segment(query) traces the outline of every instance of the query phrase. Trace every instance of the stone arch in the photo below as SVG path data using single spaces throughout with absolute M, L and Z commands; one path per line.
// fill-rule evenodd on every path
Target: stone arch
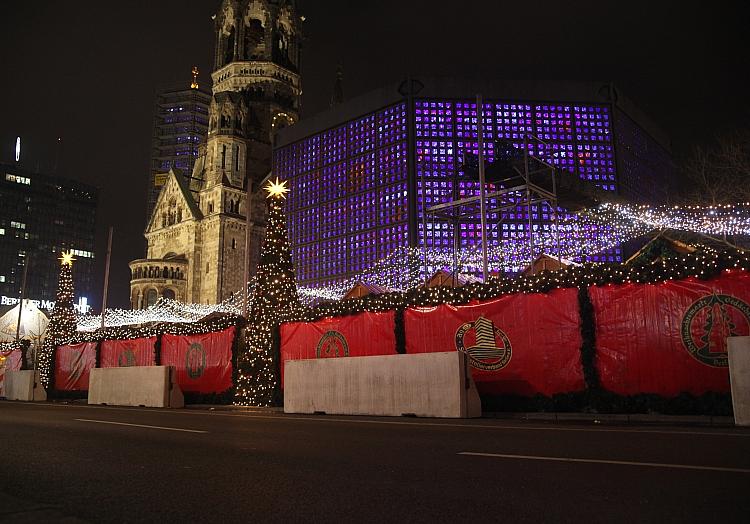
M 162 297 L 167 299 L 174 300 L 176 299 L 176 291 L 171 288 L 165 288 L 162 293 Z
M 158 291 L 154 288 L 149 288 L 147 291 L 145 296 L 144 309 L 149 307 L 155 304 L 158 299 Z

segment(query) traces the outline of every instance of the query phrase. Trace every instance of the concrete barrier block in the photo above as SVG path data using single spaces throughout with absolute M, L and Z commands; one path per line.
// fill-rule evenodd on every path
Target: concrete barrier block
M 184 399 L 181 391 L 175 380 L 174 368 L 168 366 L 135 366 L 131 367 L 105 368 L 96 368 L 91 370 L 89 386 L 88 404 L 101 404 L 123 406 L 165 407 L 179 408 L 184 407 Z
M 740 337 L 729 337 L 727 340 L 731 392 L 735 423 L 737 425 L 746 426 L 750 426 L 750 336 L 742 336 Z
M 30 401 L 45 401 L 47 398 L 46 392 L 41 383 L 38 370 L 23 370 L 19 371 L 6 371 L 4 380 L 5 382 L 5 395 L 7 400 Z
M 287 361 L 285 367 L 284 411 L 288 413 L 314 413 L 393 416 L 410 415 L 425 417 L 465 418 L 481 416 L 481 403 L 463 353 L 456 352 L 417 354 Z

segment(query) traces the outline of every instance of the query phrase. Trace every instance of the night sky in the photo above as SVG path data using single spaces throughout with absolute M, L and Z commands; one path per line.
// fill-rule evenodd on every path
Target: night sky
M 403 78 L 406 74 L 537 79 L 612 81 L 671 136 L 677 155 L 724 132 L 750 126 L 750 103 L 744 78 L 749 68 L 748 8 L 739 3 L 711 2 L 495 1 L 393 1 L 299 0 L 300 13 L 306 17 L 303 56 L 304 115 L 312 115 L 328 107 L 338 62 L 343 64 L 345 97 L 351 97 Z M 55 167 L 57 136 L 63 139 L 56 173 L 100 186 L 97 252 L 100 281 L 104 271 L 107 226 L 115 226 L 109 306 L 128 307 L 129 276 L 128 261 L 144 256 L 145 194 L 149 162 L 154 95 L 160 87 L 190 83 L 190 68 L 198 64 L 203 85 L 208 85 L 214 42 L 212 17 L 221 0 L 97 1 L 3 1 L 0 22 L 0 161 L 12 162 L 15 136 L 23 136 L 22 166 L 50 173 Z

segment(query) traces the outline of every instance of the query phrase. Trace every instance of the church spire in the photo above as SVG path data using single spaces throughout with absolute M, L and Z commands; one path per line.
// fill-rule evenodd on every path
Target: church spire
M 330 107 L 332 108 L 343 103 L 344 99 L 343 88 L 343 67 L 340 62 L 337 67 L 336 77 L 330 102 Z

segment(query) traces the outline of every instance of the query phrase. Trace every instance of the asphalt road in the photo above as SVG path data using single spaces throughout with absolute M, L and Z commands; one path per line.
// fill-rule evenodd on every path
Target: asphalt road
M 92 522 L 400 522 L 405 521 L 443 522 L 486 521 L 521 522 L 746 522 L 750 511 L 750 431 L 732 428 L 604 426 L 489 420 L 460 421 L 392 418 L 337 417 L 185 410 L 159 410 L 0 402 L 0 520 L 12 522 L 60 521 L 61 516 Z

